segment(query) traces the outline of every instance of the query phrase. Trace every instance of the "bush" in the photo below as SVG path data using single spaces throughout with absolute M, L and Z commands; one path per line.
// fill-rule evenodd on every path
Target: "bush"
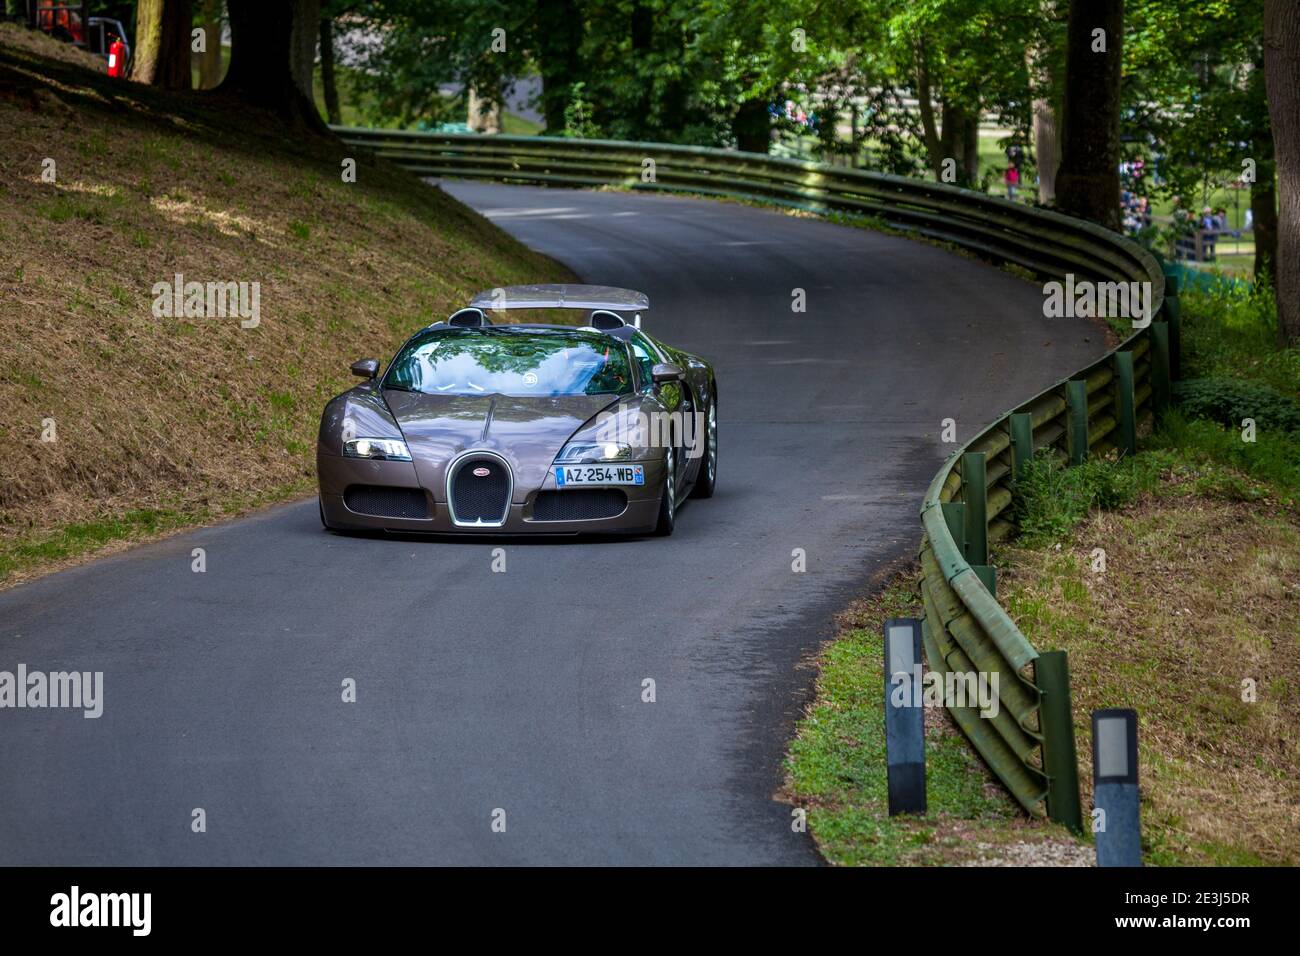
M 1171 410 L 1163 416 L 1159 430 L 1149 440 L 1148 447 L 1173 451 L 1183 460 L 1190 463 L 1210 463 L 1228 466 L 1251 478 L 1269 483 L 1283 505 L 1294 507 L 1300 497 L 1300 440 L 1295 432 L 1257 431 L 1255 442 L 1249 443 L 1242 440 L 1240 427 L 1225 429 L 1214 422 L 1202 419 L 1190 419 L 1176 410 Z
M 1013 506 L 1023 544 L 1031 547 L 1061 539 L 1093 508 L 1113 509 L 1125 504 L 1142 491 L 1154 486 L 1158 472 L 1153 460 L 1141 457 L 1129 459 L 1093 458 L 1078 466 L 1068 467 L 1051 451 L 1044 449 L 1039 452 L 1013 484 Z
M 1300 381 L 1300 347 L 1278 348 L 1276 302 L 1267 282 L 1258 282 L 1248 290 L 1222 283 L 1181 292 L 1183 369 L 1188 378 L 1202 377 L 1231 378 L 1258 383 L 1283 394 L 1295 392 Z
M 1243 419 L 1252 418 L 1260 430 L 1300 431 L 1300 404 L 1293 399 L 1266 386 L 1229 377 L 1206 377 L 1181 381 L 1175 384 L 1174 395 L 1186 417 L 1208 419 L 1233 428 L 1240 428 Z

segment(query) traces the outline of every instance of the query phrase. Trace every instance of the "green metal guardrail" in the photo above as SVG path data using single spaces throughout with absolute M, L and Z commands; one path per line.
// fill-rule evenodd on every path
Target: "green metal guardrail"
M 975 748 L 1029 814 L 1049 817 L 1079 829 L 1081 814 L 1065 653 L 1036 651 L 997 602 L 995 572 L 988 564 L 988 545 L 1014 533 L 1010 482 L 1037 450 L 1046 449 L 1071 464 L 1114 450 L 1134 454 L 1138 431 L 1169 403 L 1171 380 L 1177 374 L 1179 317 L 1176 287 L 1152 255 L 1130 240 L 1090 223 L 951 186 L 804 161 L 708 148 L 598 140 L 403 132 L 339 127 L 334 129 L 346 144 L 365 148 L 419 175 L 559 186 L 612 186 L 755 200 L 823 213 L 843 212 L 873 217 L 901 230 L 953 244 L 1057 279 L 1069 272 L 1082 280 L 1151 282 L 1153 322 L 1099 360 L 1000 417 L 949 458 L 932 480 L 922 505 L 921 592 L 925 609 L 924 642 L 932 670 L 998 673 L 1001 706 L 997 718 L 981 719 L 976 706 L 948 708 Z

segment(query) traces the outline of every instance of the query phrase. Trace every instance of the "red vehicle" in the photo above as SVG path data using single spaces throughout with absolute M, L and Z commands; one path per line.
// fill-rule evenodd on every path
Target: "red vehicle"
M 120 21 L 109 18 L 88 16 L 88 4 L 84 2 L 73 3 L 60 0 L 28 0 L 27 6 L 29 26 L 47 33 L 53 37 L 81 47 L 106 59 L 110 76 L 126 77 L 132 49 L 126 39 L 126 32 Z
M 28 7 L 31 26 L 56 38 L 82 46 L 86 46 L 85 26 L 88 19 L 86 2 L 77 3 L 57 2 L 57 0 L 29 0 Z

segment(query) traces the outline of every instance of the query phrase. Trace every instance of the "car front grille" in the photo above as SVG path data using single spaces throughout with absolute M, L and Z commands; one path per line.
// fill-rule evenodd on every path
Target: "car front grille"
M 355 513 L 381 517 L 419 519 L 427 519 L 429 515 L 428 499 L 423 489 L 364 485 L 351 485 L 344 490 L 344 501 L 347 508 Z
M 600 519 L 615 517 L 625 510 L 627 503 L 626 493 L 617 489 L 583 489 L 581 490 L 551 491 L 539 492 L 534 502 L 533 519 L 539 521 L 567 521 Z
M 502 525 L 508 514 L 512 485 L 512 478 L 508 467 L 502 460 L 488 456 L 470 456 L 457 463 L 449 483 L 450 502 L 454 523 L 458 525 Z

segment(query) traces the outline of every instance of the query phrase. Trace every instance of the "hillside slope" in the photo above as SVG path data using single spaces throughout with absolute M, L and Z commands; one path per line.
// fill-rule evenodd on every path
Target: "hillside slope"
M 0 442 L 0 583 L 121 541 L 310 491 L 314 481 L 314 436 L 324 400 L 349 385 L 348 364 L 358 357 L 386 358 L 411 331 L 451 312 L 482 287 L 571 278 L 562 267 L 525 247 L 437 189 L 326 138 L 285 139 L 272 119 L 233 108 L 210 93 L 168 94 L 107 78 L 68 59 L 61 44 L 0 24 L 0 128 L 8 132 L 0 160 Z M 257 319 L 155 315 L 155 283 L 172 284 L 179 273 L 188 283 L 258 283 Z M 356 183 L 343 182 L 342 161 L 357 159 Z

